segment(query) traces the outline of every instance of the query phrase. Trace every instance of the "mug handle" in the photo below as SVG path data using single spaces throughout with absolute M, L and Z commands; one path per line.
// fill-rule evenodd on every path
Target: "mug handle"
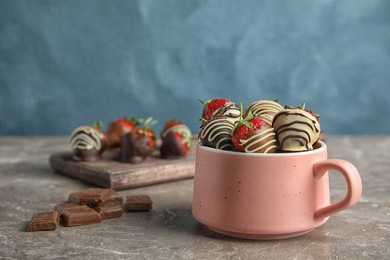
M 322 161 L 318 162 L 313 165 L 313 171 L 314 177 L 319 178 L 323 176 L 327 171 L 332 170 L 337 171 L 342 174 L 346 182 L 347 186 L 347 193 L 345 197 L 340 201 L 330 205 L 324 207 L 317 210 L 314 216 L 315 219 L 325 218 L 338 212 L 346 209 L 352 206 L 358 202 L 361 196 L 362 192 L 362 183 L 361 178 L 358 171 L 354 165 L 347 161 L 339 159 L 329 159 Z

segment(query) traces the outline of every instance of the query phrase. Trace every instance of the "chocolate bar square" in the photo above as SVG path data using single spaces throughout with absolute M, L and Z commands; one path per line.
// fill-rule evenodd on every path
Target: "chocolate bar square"
M 152 201 L 149 195 L 136 195 L 134 196 L 127 196 L 127 198 L 125 204 L 125 209 L 128 211 L 148 211 L 152 209 Z
M 91 224 L 100 223 L 102 220 L 101 216 L 93 209 L 85 205 L 78 204 L 72 203 L 65 203 L 56 205 L 55 210 L 59 211 L 61 215 L 61 223 L 68 227 L 74 226 L 87 225 Z
M 79 192 L 74 192 L 70 194 L 69 193 L 68 201 L 71 202 L 82 204 L 84 204 L 92 207 L 103 204 L 110 201 L 115 203 L 118 204 L 123 204 L 123 197 L 119 193 L 112 189 L 91 188 L 87 190 Z
M 114 218 L 118 218 L 122 216 L 123 210 L 121 205 L 118 205 L 113 202 L 107 202 L 107 203 L 93 207 L 93 209 L 97 211 L 103 220 L 108 219 Z
M 50 212 L 41 212 L 34 214 L 28 225 L 27 230 L 29 232 L 40 231 L 55 230 L 58 228 L 60 215 L 57 211 L 52 211 Z

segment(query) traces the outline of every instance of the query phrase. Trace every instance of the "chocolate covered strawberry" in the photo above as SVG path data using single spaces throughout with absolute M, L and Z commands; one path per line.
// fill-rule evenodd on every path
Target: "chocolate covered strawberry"
M 234 121 L 226 116 L 217 116 L 204 123 L 199 133 L 199 139 L 202 144 L 206 146 L 218 149 L 225 150 L 234 150 L 231 140 L 231 134 L 235 126 Z
M 154 150 L 155 146 L 156 136 L 154 132 L 150 127 L 157 122 L 150 117 L 144 121 L 140 120 L 138 121 L 142 122 L 142 126 L 138 126 L 133 128 L 131 132 L 127 133 L 122 137 L 121 142 L 120 157 L 120 161 L 123 162 L 135 163 L 135 164 L 143 162 Z
M 179 158 L 187 155 L 190 150 L 192 141 L 191 140 L 192 135 L 190 130 L 183 122 L 175 120 L 171 120 L 165 123 L 163 130 L 160 135 L 162 140 L 162 144 L 160 148 L 161 156 L 163 158 Z
M 70 145 L 73 152 L 73 159 L 77 161 L 96 161 L 100 159 L 103 152 L 107 146 L 107 137 L 101 130 L 102 125 L 100 121 L 91 126 L 81 126 L 75 129 L 72 133 L 69 139 Z
M 107 132 L 108 143 L 108 147 L 115 147 L 120 146 L 121 140 L 123 136 L 127 133 L 131 132 L 135 127 L 139 125 L 139 121 L 138 121 L 134 118 L 125 118 L 121 119 L 117 119 L 109 124 Z
M 286 107 L 275 115 L 272 124 L 276 134 L 279 145 L 279 149 L 282 151 L 292 152 L 312 150 L 314 145 L 318 140 L 321 131 L 319 121 L 319 116 L 313 113 L 312 111 L 305 108 L 305 104 L 302 105 L 295 108 L 286 105 Z
M 204 124 L 203 123 L 208 121 L 214 117 L 222 115 L 226 116 L 230 118 L 235 122 L 239 120 L 240 110 L 235 103 L 227 99 L 223 99 L 217 98 L 218 99 L 213 99 L 206 102 L 199 100 L 203 105 L 202 116 L 201 114 L 202 125 Z
M 250 111 L 248 115 L 245 119 L 239 121 L 233 132 L 231 139 L 234 146 L 237 151 L 245 152 L 250 153 L 274 153 L 277 147 L 275 135 L 274 130 L 271 125 L 261 118 L 255 118 Z
M 250 110 L 251 111 L 254 117 L 261 117 L 271 125 L 272 125 L 273 118 L 276 113 L 277 113 L 284 108 L 278 103 L 278 100 L 259 100 L 254 102 L 245 110 L 244 116 L 245 118 L 248 114 Z
M 154 150 L 157 137 L 155 133 L 151 128 L 153 125 L 157 123 L 157 120 L 155 120 L 151 117 L 150 117 L 145 120 L 146 121 L 140 120 L 140 121 L 142 125 L 137 127 L 133 128 L 132 133 L 139 136 L 143 136 L 147 138 L 148 140 L 148 145 L 151 152 Z

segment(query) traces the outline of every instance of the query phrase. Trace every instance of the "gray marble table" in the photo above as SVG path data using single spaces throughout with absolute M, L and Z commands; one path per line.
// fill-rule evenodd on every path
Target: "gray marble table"
M 191 204 L 193 179 L 119 191 L 123 195 L 149 194 L 155 203 L 151 212 L 125 213 L 121 218 L 106 220 L 100 224 L 68 228 L 61 225 L 56 231 L 34 232 L 26 232 L 26 225 L 35 212 L 50 210 L 58 203 L 66 200 L 69 193 L 90 188 L 91 185 L 55 172 L 48 165 L 48 158 L 51 153 L 68 149 L 68 145 L 65 137 L 0 137 L 0 259 L 240 259 L 390 259 L 390 137 L 350 136 L 330 136 L 327 141 L 329 149 L 329 158 L 340 158 L 348 160 L 356 166 L 360 172 L 363 183 L 363 194 L 359 203 L 352 208 L 334 215 L 322 226 L 303 236 L 283 240 L 267 241 L 257 241 L 232 238 L 215 233 L 199 223 L 191 215 Z M 340 175 L 330 173 L 332 194 L 331 201 L 336 201 L 344 197 L 345 183 Z

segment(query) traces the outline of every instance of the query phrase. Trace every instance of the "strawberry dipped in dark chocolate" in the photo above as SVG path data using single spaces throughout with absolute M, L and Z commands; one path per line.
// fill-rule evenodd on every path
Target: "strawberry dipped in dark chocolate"
M 154 132 L 151 128 L 157 121 L 150 117 L 144 121 L 142 126 L 135 127 L 131 132 L 124 135 L 121 140 L 120 157 L 120 161 L 123 162 L 133 163 L 135 164 L 143 162 L 155 149 L 155 142 L 157 138 Z
M 151 154 L 150 145 L 150 140 L 146 136 L 142 135 L 138 135 L 132 132 L 131 132 L 124 135 L 121 140 L 120 159 L 121 162 L 136 164 L 140 163 L 146 160 L 147 157 Z
M 123 118 L 121 119 L 117 119 L 109 124 L 106 134 L 108 139 L 108 147 L 116 147 L 120 146 L 122 137 L 127 133 L 131 132 L 135 127 L 139 125 L 139 122 L 134 118 L 129 119 L 127 118 Z
M 190 130 L 183 122 L 175 120 L 171 120 L 165 123 L 163 130 L 160 135 L 162 140 L 162 144 L 160 148 L 160 153 L 162 158 L 169 159 L 177 159 L 185 156 L 189 153 L 191 146 L 192 141 L 191 140 L 192 135 Z
M 105 134 L 101 130 L 101 122 L 97 122 L 92 126 L 81 126 L 75 129 L 72 133 L 69 139 L 70 145 L 73 152 L 73 159 L 76 161 L 96 161 L 101 159 L 103 151 L 107 148 L 107 138 Z
M 206 102 L 199 100 L 203 105 L 202 116 L 201 114 L 200 120 L 202 121 L 202 125 L 214 117 L 222 115 L 227 117 L 231 119 L 234 123 L 238 121 L 239 120 L 240 112 L 240 108 L 233 102 L 227 99 L 219 98 L 215 99 L 213 99 Z
M 266 121 L 260 117 L 254 117 L 250 111 L 246 118 L 238 122 L 233 132 L 232 137 L 232 142 L 236 150 L 241 152 L 252 153 L 275 153 L 277 148 L 275 135 L 274 130 L 270 124 Z
M 206 146 L 218 149 L 225 150 L 235 150 L 231 141 L 231 135 L 234 128 L 234 121 L 230 118 L 226 116 L 217 116 L 204 123 L 199 133 L 198 137 L 201 143 Z

